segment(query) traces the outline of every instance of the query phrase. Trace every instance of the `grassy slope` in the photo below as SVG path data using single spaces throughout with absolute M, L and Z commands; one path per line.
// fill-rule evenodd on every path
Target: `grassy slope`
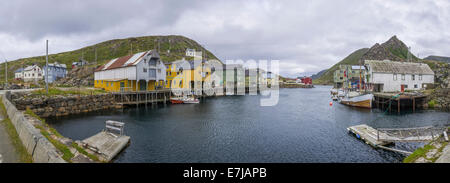
M 334 72 L 338 69 L 340 64 L 358 64 L 359 59 L 367 52 L 368 48 L 362 48 L 364 49 L 360 49 L 352 53 L 341 61 L 334 65 L 323 74 L 320 78 L 313 81 L 315 85 L 316 84 L 333 84 L 333 78 Z
M 199 51 L 203 49 L 202 46 L 193 40 L 182 36 L 147 36 L 145 37 L 138 37 L 134 38 L 118 39 L 107 41 L 72 51 L 49 55 L 49 63 L 57 62 L 66 64 L 70 71 L 72 62 L 78 61 L 84 53 L 84 59 L 91 62 L 95 61 L 95 47 L 97 50 L 97 58 L 98 62 L 97 65 L 103 64 L 112 59 L 130 54 L 131 46 L 132 44 L 133 53 L 136 53 L 153 49 L 158 48 L 158 40 L 160 40 L 160 54 L 163 61 L 167 62 L 171 62 L 185 57 L 185 51 L 188 47 Z M 14 71 L 22 67 L 35 63 L 42 67 L 45 63 L 45 56 L 37 56 L 39 57 L 24 58 L 8 62 L 8 78 L 10 79 L 14 78 Z M 3 62 L 0 66 L 0 78 L 2 78 L 0 82 L 4 82 L 4 65 Z M 208 59 L 218 59 L 212 53 L 206 50 Z M 166 52 L 170 47 L 170 54 Z M 188 60 L 193 58 L 186 57 L 187 61 Z

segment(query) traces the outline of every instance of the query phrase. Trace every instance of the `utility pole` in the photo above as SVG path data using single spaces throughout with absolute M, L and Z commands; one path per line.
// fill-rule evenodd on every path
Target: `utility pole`
M 133 53 L 133 46 L 131 42 L 130 45 L 131 43 L 130 55 L 134 54 Z
M 97 48 L 95 46 L 95 60 L 94 64 L 96 67 L 97 63 Z
M 46 40 L 46 65 L 45 74 L 46 80 L 45 78 L 46 84 L 46 92 L 48 95 L 48 73 L 49 75 L 48 70 L 48 40 Z
M 8 84 L 7 77 L 8 79 L 7 74 L 7 60 L 5 57 L 5 88 L 6 88 Z

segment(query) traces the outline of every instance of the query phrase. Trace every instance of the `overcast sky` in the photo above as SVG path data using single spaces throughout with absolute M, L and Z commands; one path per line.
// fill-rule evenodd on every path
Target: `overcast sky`
M 305 73 L 314 73 L 331 66 L 355 50 L 385 41 L 395 34 L 412 48 L 412 52 L 422 58 L 429 55 L 441 55 L 450 56 L 450 3 L 446 0 L 423 0 L 388 1 L 374 0 L 370 1 L 352 0 L 277 1 L 212 1 L 184 1 L 166 0 L 162 1 L 126 0 L 121 1 L 103 0 L 66 0 L 62 1 L 58 0 L 0 1 L 0 58 L 5 57 L 9 60 L 45 54 L 45 40 L 50 39 L 50 53 L 69 51 L 111 39 L 155 35 L 183 35 L 195 40 L 210 50 L 221 59 L 253 59 L 280 60 L 280 71 L 282 75 L 295 76 Z

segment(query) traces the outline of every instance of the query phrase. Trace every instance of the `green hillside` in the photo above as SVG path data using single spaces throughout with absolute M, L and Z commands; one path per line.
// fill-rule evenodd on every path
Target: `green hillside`
M 107 41 L 72 51 L 49 55 L 49 63 L 57 62 L 66 64 L 70 71 L 72 63 L 79 60 L 83 56 L 84 59 L 90 62 L 95 62 L 95 50 L 97 50 L 97 62 L 96 66 L 101 65 L 114 58 L 125 56 L 131 54 L 131 50 L 135 53 L 159 48 L 161 57 L 164 62 L 171 62 L 185 57 L 185 52 L 187 48 L 195 49 L 198 51 L 205 49 L 195 41 L 182 36 L 171 35 L 169 36 L 152 36 L 118 39 Z M 18 59 L 18 60 L 8 62 L 8 78 L 10 79 L 14 78 L 14 71 L 22 67 L 25 67 L 34 63 L 42 67 L 45 65 L 45 55 L 36 57 Z M 0 66 L 0 76 L 4 82 L 4 62 Z M 217 59 L 210 51 L 206 50 L 208 60 L 209 59 Z M 192 57 L 186 57 L 187 61 L 193 59 Z M 51 47 L 51 42 L 49 46 Z
M 362 48 L 352 53 L 341 61 L 334 65 L 323 74 L 319 79 L 314 80 L 312 81 L 316 84 L 333 84 L 333 78 L 334 72 L 338 69 L 340 64 L 346 64 L 353 65 L 357 65 L 360 59 L 369 49 L 367 48 Z

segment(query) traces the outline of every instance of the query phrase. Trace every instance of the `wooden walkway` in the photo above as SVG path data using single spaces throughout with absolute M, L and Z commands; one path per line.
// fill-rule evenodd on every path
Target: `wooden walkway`
M 373 147 L 401 153 L 406 154 L 411 154 L 412 152 L 397 149 L 388 147 L 386 146 L 398 142 L 427 142 L 435 139 L 439 137 L 439 134 L 443 132 L 447 128 L 436 128 L 432 127 L 406 128 L 385 128 L 375 129 L 365 124 L 361 124 L 363 125 L 358 125 L 347 128 L 348 132 L 353 134 L 359 139 L 363 140 L 367 144 L 371 145 Z

